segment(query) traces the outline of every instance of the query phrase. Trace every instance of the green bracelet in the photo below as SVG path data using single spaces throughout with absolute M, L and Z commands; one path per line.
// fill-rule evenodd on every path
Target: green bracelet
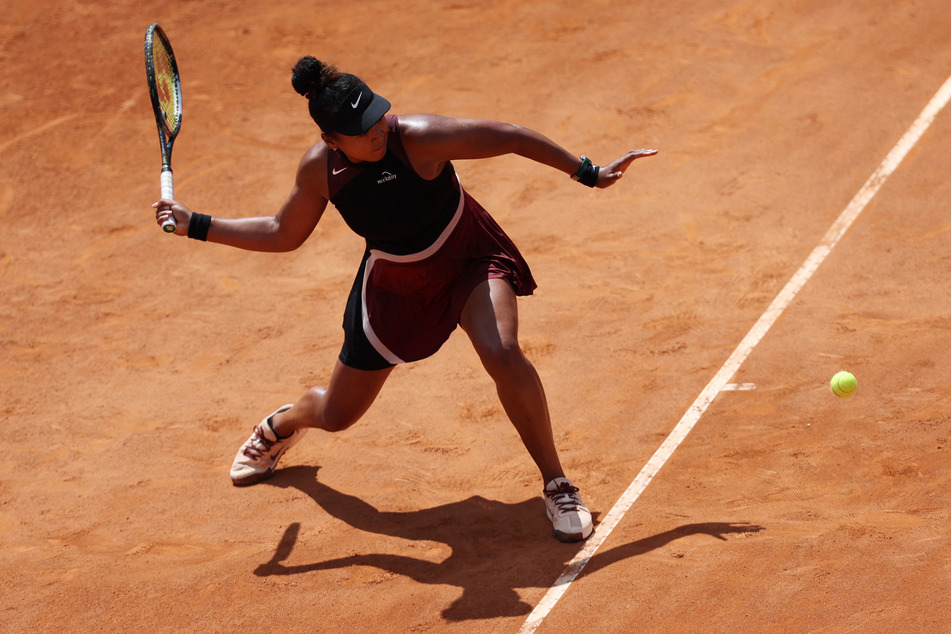
M 581 164 L 579 168 L 575 174 L 571 176 L 571 180 L 578 181 L 583 176 L 592 164 L 591 160 L 582 154 L 581 159 Z

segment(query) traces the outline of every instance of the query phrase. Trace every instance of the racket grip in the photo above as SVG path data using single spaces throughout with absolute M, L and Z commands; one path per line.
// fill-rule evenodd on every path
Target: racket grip
M 161 197 L 164 199 L 174 199 L 174 192 L 173 175 L 171 169 L 164 169 L 161 173 Z M 173 233 L 176 229 L 177 225 L 173 216 L 161 223 L 162 229 L 167 233 Z

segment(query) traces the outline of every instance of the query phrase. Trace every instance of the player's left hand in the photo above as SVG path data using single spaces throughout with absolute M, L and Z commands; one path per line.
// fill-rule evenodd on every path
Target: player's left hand
M 602 189 L 610 186 L 620 179 L 628 168 L 636 159 L 655 155 L 659 152 L 654 149 L 639 149 L 630 151 L 625 155 L 606 165 L 601 168 L 598 176 L 597 187 Z

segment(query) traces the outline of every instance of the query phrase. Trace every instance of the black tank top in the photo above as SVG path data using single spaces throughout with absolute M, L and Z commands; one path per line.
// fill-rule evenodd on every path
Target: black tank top
M 398 255 L 404 255 L 419 252 L 430 246 L 442 232 L 453 216 L 458 204 L 460 193 L 453 166 L 448 162 L 440 174 L 431 181 L 421 178 L 411 166 L 399 136 L 398 119 L 396 115 L 387 115 L 388 137 L 386 155 L 378 162 L 351 163 L 340 150 L 328 151 L 328 180 L 330 199 L 350 228 L 367 241 L 367 247 Z

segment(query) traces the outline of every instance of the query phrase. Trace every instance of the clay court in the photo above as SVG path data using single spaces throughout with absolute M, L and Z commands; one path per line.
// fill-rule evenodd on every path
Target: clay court
M 938 111 L 886 178 L 871 178 L 951 75 L 951 15 L 946 0 L 614 2 L 464 1 L 242 2 L 41 1 L 9 3 L 0 28 L 0 406 L 5 424 L 0 480 L 0 630 L 7 632 L 809 632 L 941 632 L 951 620 L 951 367 L 951 214 L 951 107 Z M 342 340 L 341 315 L 364 246 L 331 208 L 302 249 L 281 255 L 251 253 L 164 235 L 153 220 L 161 163 L 143 63 L 143 33 L 155 21 L 169 33 L 182 73 L 185 118 L 173 157 L 177 197 L 195 210 L 218 216 L 272 215 L 285 198 L 302 154 L 319 136 L 302 100 L 290 86 L 290 68 L 301 55 L 316 55 L 360 76 L 393 103 L 393 112 L 489 118 L 525 125 L 602 164 L 633 148 L 658 148 L 658 156 L 637 161 L 615 188 L 593 191 L 544 166 L 514 156 L 455 164 L 463 182 L 517 243 L 540 285 L 534 296 L 520 300 L 522 346 L 544 380 L 563 463 L 596 517 L 596 552 L 551 539 L 538 476 L 465 335 L 458 331 L 436 356 L 396 369 L 367 417 L 343 434 L 310 433 L 266 484 L 236 489 L 227 474 L 235 452 L 261 417 L 313 385 L 325 385 Z M 800 288 L 788 286 L 870 178 L 879 188 Z M 834 397 L 828 380 L 844 368 L 859 378 L 853 398 Z M 755 342 L 747 337 L 779 297 L 789 301 Z M 547 609 L 536 610 L 569 565 L 573 580 Z M 659 470 L 644 469 L 672 434 L 679 437 Z M 641 493 L 623 502 L 631 484 L 650 475 Z

